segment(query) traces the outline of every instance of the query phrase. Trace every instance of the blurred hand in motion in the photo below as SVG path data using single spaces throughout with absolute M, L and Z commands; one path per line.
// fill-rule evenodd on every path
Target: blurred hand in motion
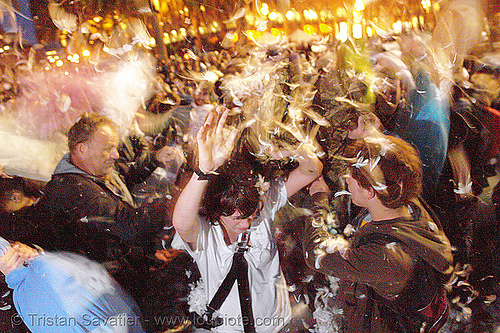
M 7 275 L 22 265 L 23 265 L 29 260 L 39 255 L 38 251 L 22 243 L 16 242 L 9 248 L 7 252 L 4 256 L 0 257 L 0 271 L 5 275 Z
M 237 129 L 231 128 L 225 124 L 230 110 L 222 106 L 217 106 L 214 110 L 210 112 L 206 119 L 204 124 L 197 133 L 198 152 L 199 160 L 199 168 L 202 172 L 207 173 L 213 172 L 227 160 L 231 154 L 238 131 Z
M 164 249 L 158 250 L 155 252 L 155 256 L 157 259 L 167 263 L 171 261 L 177 257 L 179 255 L 185 251 L 171 248 L 169 249 Z

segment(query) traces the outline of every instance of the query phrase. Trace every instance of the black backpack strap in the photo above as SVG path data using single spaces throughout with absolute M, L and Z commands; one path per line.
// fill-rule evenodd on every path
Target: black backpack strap
M 219 310 L 229 294 L 235 281 L 237 281 L 238 290 L 240 302 L 240 306 L 242 317 L 242 321 L 245 333 L 255 333 L 255 327 L 252 306 L 248 274 L 248 264 L 243 254 L 249 249 L 248 242 L 249 236 L 247 232 L 240 234 L 236 251 L 233 257 L 231 268 L 211 300 L 207 307 L 207 311 L 205 314 L 208 318 L 209 323 L 199 325 L 199 327 L 208 328 L 219 326 L 222 324 L 219 320 L 212 318 L 214 313 Z
M 237 271 L 238 292 L 239 292 L 241 314 L 245 333 L 252 333 L 256 332 L 255 327 L 252 306 L 251 295 L 249 283 L 248 270 L 248 264 L 245 259 L 242 252 L 237 252 L 234 259 L 237 263 L 238 266 Z
M 211 315 L 220 308 L 225 300 L 229 294 L 232 287 L 234 283 L 237 278 L 237 264 L 236 255 L 239 253 L 236 253 L 233 257 L 232 265 L 228 273 L 216 292 L 208 306 L 208 311 Z

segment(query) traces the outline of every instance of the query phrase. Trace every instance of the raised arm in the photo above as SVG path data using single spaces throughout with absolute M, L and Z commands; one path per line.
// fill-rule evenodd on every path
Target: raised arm
M 285 183 L 287 191 L 287 196 L 290 197 L 304 187 L 309 184 L 320 176 L 322 171 L 323 165 L 322 163 L 314 152 L 311 146 L 307 145 L 302 145 L 298 150 L 295 155 L 300 165 L 290 173 Z
M 212 174 L 230 156 L 237 134 L 237 129 L 228 130 L 226 125 L 225 125 L 229 110 L 218 107 L 209 113 L 202 128 L 198 131 L 197 138 L 198 155 L 199 163 L 198 167 L 201 172 L 205 174 Z M 195 248 L 196 244 L 196 240 L 200 229 L 200 222 L 198 214 L 204 191 L 208 183 L 207 179 L 200 179 L 198 175 L 194 173 L 184 189 L 181 193 L 176 203 L 173 214 L 173 224 L 176 231 L 183 240 Z

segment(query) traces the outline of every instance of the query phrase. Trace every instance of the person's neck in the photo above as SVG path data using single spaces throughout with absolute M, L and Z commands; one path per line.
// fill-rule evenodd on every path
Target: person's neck
M 230 232 L 221 224 L 224 236 L 224 240 L 226 244 L 228 246 L 236 242 L 238 239 L 239 234 L 238 234 L 231 232 Z
M 83 160 L 77 156 L 70 155 L 69 158 L 70 163 L 80 170 L 93 177 L 105 180 L 107 179 L 109 175 L 100 176 L 96 175 L 92 172 L 90 170 L 84 160 Z
M 89 172 L 85 170 L 85 164 L 82 159 L 75 155 L 70 154 L 69 157 L 69 161 L 72 165 L 85 172 L 87 173 Z
M 406 205 L 396 208 L 391 208 L 384 206 L 379 200 L 368 207 L 367 208 L 371 216 L 373 221 L 381 221 L 394 219 L 399 218 L 405 218 L 411 216 L 409 209 Z

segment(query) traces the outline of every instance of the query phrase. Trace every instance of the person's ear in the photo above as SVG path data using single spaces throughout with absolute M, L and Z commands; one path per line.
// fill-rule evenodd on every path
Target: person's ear
M 88 146 L 87 142 L 81 142 L 76 145 L 75 149 L 77 153 L 81 153 L 83 154 L 87 152 L 89 147 Z
M 376 196 L 375 191 L 372 186 L 368 189 L 368 193 L 371 200 L 372 199 Z

